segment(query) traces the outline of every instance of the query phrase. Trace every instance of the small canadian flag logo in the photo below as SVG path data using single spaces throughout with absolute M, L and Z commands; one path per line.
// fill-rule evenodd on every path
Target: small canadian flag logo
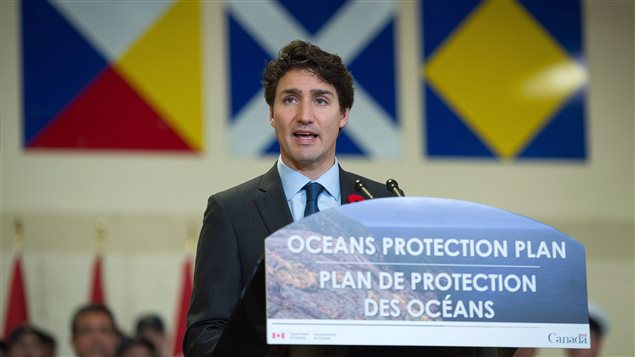
M 285 339 L 285 333 L 283 332 L 280 333 L 276 332 L 272 332 L 272 339 Z

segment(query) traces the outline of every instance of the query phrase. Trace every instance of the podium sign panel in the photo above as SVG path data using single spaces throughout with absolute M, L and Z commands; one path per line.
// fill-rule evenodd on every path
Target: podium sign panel
M 269 344 L 334 345 L 437 346 L 589 348 L 590 343 L 586 286 L 585 252 L 583 246 L 572 238 L 542 223 L 496 208 L 463 201 L 427 198 L 388 198 L 364 201 L 323 211 L 287 226 L 265 240 L 265 262 L 267 306 L 267 339 Z

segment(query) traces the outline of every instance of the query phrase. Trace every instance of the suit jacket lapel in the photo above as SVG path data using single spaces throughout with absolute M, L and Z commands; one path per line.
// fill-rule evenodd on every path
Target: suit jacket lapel
M 350 203 L 348 197 L 352 194 L 357 194 L 354 187 L 355 179 L 352 174 L 343 170 L 340 165 L 339 169 L 340 173 L 339 172 L 340 180 L 340 186 L 341 204 L 346 204 Z
M 269 171 L 262 176 L 258 189 L 259 191 L 255 201 L 257 207 L 266 227 L 270 234 L 289 224 L 293 221 L 283 189 L 282 184 L 275 164 Z

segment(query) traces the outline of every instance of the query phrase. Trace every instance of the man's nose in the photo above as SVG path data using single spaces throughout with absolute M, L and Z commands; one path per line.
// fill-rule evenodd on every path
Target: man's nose
M 309 100 L 304 100 L 300 105 L 298 109 L 297 118 L 297 120 L 303 123 L 309 123 L 313 121 L 313 109 L 311 105 L 311 101 Z

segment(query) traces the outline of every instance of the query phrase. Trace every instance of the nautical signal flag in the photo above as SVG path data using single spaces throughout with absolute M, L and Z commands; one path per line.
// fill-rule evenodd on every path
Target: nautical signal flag
M 488 157 L 505 158 L 586 159 L 585 101 L 587 76 L 583 56 L 581 3 L 577 0 L 542 1 L 528 0 L 464 0 L 460 1 L 424 1 L 421 6 L 423 53 L 422 75 L 424 79 L 426 152 L 429 157 Z
M 349 122 L 337 139 L 337 154 L 363 156 L 374 158 L 393 158 L 401 154 L 401 131 L 397 114 L 396 85 L 396 1 L 364 2 L 352 0 L 312 1 L 274 0 L 269 1 L 226 1 L 226 6 L 228 42 L 231 113 L 229 129 L 230 153 L 239 156 L 260 156 L 264 154 L 278 154 L 279 147 L 268 119 L 269 108 L 265 102 L 260 82 L 264 66 L 271 59 L 277 56 L 278 51 L 292 40 L 303 39 L 340 56 L 349 69 L 354 73 L 355 99 Z
M 196 1 L 103 1 L 23 0 L 21 4 L 23 71 L 23 146 L 28 149 L 71 149 L 199 151 L 203 148 L 201 52 L 201 3 Z

